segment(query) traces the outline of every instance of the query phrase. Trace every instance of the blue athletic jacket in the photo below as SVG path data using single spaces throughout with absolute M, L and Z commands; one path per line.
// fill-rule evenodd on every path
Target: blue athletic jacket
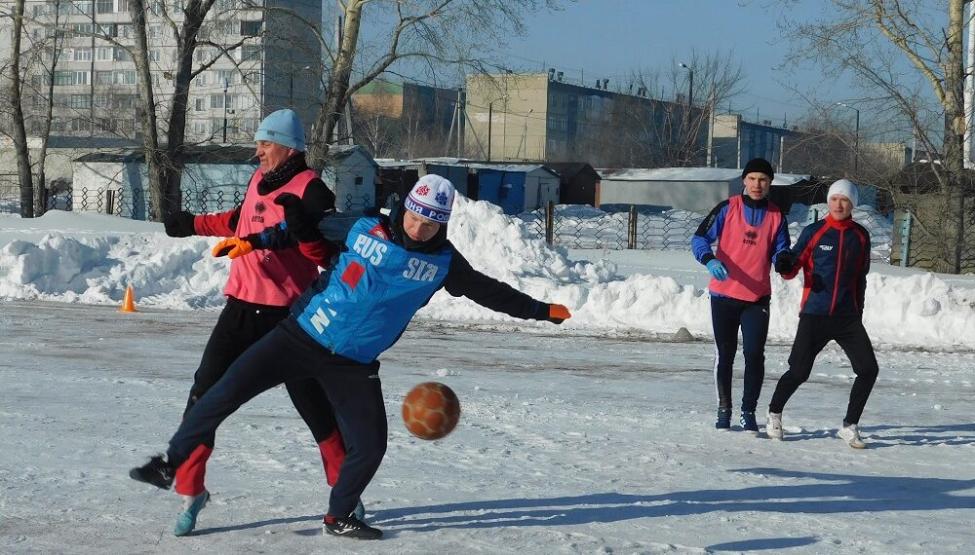
M 370 215 L 333 215 L 322 220 L 319 227 L 325 239 L 343 239 L 343 249 L 332 266 L 322 273 L 292 306 L 291 316 L 302 330 L 328 350 L 361 363 L 370 363 L 397 341 L 414 315 L 442 287 L 454 296 L 465 296 L 483 306 L 518 318 L 544 320 L 548 315 L 550 306 L 475 270 L 444 236 L 436 248 L 408 249 L 390 218 L 374 213 Z
M 801 268 L 804 281 L 801 314 L 822 315 L 862 315 L 867 274 L 870 266 L 870 234 L 864 227 L 850 219 L 838 221 L 828 216 L 824 219 L 810 224 L 802 231 L 798 240 L 791 250 L 797 261 L 792 271 L 783 275 L 787 280 L 795 277 Z

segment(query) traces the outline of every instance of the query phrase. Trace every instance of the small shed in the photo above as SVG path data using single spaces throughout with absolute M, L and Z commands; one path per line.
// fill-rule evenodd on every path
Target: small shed
M 420 164 L 416 162 L 387 159 L 376 159 L 378 175 L 376 186 L 376 206 L 381 207 L 391 208 L 408 194 L 419 178 Z
M 79 212 L 96 212 L 143 220 L 148 218 L 151 202 L 147 167 L 142 149 L 124 149 L 113 152 L 92 153 L 73 159 L 72 164 L 72 210 Z M 251 176 L 257 167 L 252 148 L 209 145 L 188 150 L 185 155 L 185 164 L 181 182 L 181 207 L 195 213 L 216 212 L 231 209 L 241 201 Z
M 329 148 L 328 161 L 322 175 L 323 180 L 336 196 L 336 209 L 340 212 L 359 210 L 376 206 L 376 183 L 379 166 L 368 152 L 362 147 L 358 145 L 340 145 Z
M 472 192 L 469 186 L 471 181 L 469 174 L 468 161 L 464 159 L 452 158 L 423 158 L 414 160 L 420 164 L 419 171 L 419 175 L 434 174 L 445 178 L 451 182 L 455 187 L 456 191 L 469 198 L 477 198 Z
M 516 214 L 541 208 L 549 202 L 559 202 L 559 174 L 543 165 L 521 164 L 501 164 L 471 163 L 467 165 L 477 177 L 478 199 L 491 202 L 501 207 L 506 214 Z
M 601 176 L 590 164 L 583 162 L 573 163 L 546 163 L 547 167 L 557 172 L 560 177 L 559 203 L 596 206 L 596 198 Z

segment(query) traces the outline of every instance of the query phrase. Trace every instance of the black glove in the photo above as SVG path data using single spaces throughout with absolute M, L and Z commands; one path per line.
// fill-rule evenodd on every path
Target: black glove
M 278 196 L 274 202 L 284 208 L 287 228 L 291 235 L 296 238 L 299 242 L 312 242 L 321 240 L 323 237 L 318 229 L 318 223 L 319 219 L 305 211 L 304 205 L 299 197 L 293 194 L 285 193 Z
M 188 237 L 196 234 L 194 223 L 195 215 L 187 211 L 173 212 L 164 218 L 164 225 L 166 234 L 171 237 Z
M 774 266 L 776 272 L 780 274 L 787 274 L 791 272 L 795 264 L 795 259 L 792 253 L 784 250 L 777 255 Z

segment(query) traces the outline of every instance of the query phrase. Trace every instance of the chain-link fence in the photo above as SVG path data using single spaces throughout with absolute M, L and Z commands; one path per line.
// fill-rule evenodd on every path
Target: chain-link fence
M 554 245 L 572 249 L 600 249 L 617 250 L 630 249 L 689 250 L 691 238 L 703 219 L 704 215 L 684 210 L 674 209 L 664 211 L 632 207 L 626 212 L 606 212 L 586 206 L 570 205 L 559 205 L 513 216 L 531 235 L 545 239 Z M 890 262 L 892 230 L 890 222 L 870 207 L 861 207 L 855 214 L 856 220 L 871 231 L 872 261 Z M 804 212 L 796 211 L 792 215 L 799 229 L 826 216 L 826 211 L 810 209 Z

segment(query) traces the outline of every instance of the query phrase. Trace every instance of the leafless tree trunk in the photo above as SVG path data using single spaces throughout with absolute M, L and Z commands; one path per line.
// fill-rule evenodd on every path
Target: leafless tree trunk
M 12 118 L 12 137 L 17 159 L 18 175 L 20 186 L 21 216 L 27 218 L 34 218 L 34 188 L 29 149 L 22 103 L 22 78 L 20 62 L 25 6 L 25 0 L 16 0 L 12 17 L 11 44 L 11 61 L 7 76 L 9 83 L 8 91 L 11 104 Z

